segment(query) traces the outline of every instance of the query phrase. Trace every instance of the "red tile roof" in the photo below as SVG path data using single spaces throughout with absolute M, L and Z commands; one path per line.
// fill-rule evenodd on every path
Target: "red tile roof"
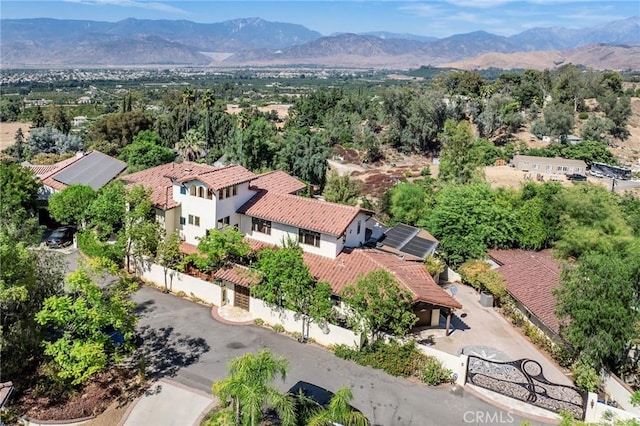
M 518 250 L 489 250 L 489 255 L 501 265 L 498 270 L 504 279 L 509 293 L 521 303 L 544 324 L 557 334 L 559 331 L 559 321 L 556 315 L 556 300 L 552 290 L 559 285 L 561 268 L 558 262 L 553 257 L 550 250 L 545 250 L 538 252 Z
M 123 176 L 120 179 L 125 182 L 128 189 L 135 186 L 141 185 L 147 189 L 152 189 L 151 199 L 154 205 L 159 208 L 166 210 L 176 207 L 179 204 L 173 200 L 173 189 L 172 178 L 176 178 L 192 172 L 194 168 L 200 168 L 199 164 L 185 162 L 183 163 L 170 163 L 158 166 L 138 172 Z
M 244 287 L 250 287 L 256 284 L 260 281 L 254 272 L 243 266 L 237 265 L 222 268 L 215 272 L 214 278 L 227 281 Z
M 256 177 L 256 175 L 240 165 L 230 165 L 232 166 L 220 167 L 207 166 L 207 170 L 203 171 L 199 170 L 185 176 L 177 178 L 178 182 L 183 183 L 194 180 L 200 181 L 204 183 L 213 190 L 217 190 L 250 181 Z
M 304 263 L 309 267 L 310 271 L 316 280 L 328 282 L 331 286 L 334 294 L 339 295 L 345 287 L 355 283 L 359 277 L 377 269 L 385 269 L 395 277 L 399 284 L 412 293 L 414 302 L 420 301 L 450 308 L 462 308 L 461 304 L 438 285 L 428 273 L 421 262 L 411 262 L 403 260 L 392 254 L 386 253 L 373 249 L 352 249 L 343 251 L 334 259 L 309 253 L 303 252 Z M 256 283 L 255 278 L 243 267 L 235 264 L 233 267 L 224 268 L 217 271 L 213 276 L 243 286 L 249 286 Z M 248 243 L 253 250 L 267 248 L 278 249 L 273 245 L 245 237 L 244 241 Z M 185 254 L 198 253 L 198 247 L 182 242 L 181 249 Z
M 250 183 L 250 189 L 259 191 L 262 190 L 280 193 L 284 193 L 293 194 L 306 188 L 306 184 L 294 177 L 283 171 L 278 170 L 269 172 L 260 175 Z
M 190 162 L 169 163 L 121 177 L 128 187 L 139 185 L 152 189 L 152 201 L 156 207 L 163 209 L 171 209 L 179 204 L 173 200 L 173 186 L 172 179 L 181 182 L 185 182 L 196 179 L 201 181 L 216 190 L 249 180 L 255 175 L 241 166 L 215 167 L 208 165 Z
M 378 269 L 385 269 L 393 275 L 401 286 L 403 286 L 412 293 L 414 302 L 422 301 L 441 306 L 452 308 L 462 308 L 462 305 L 437 284 L 428 273 L 422 263 L 405 261 L 392 254 L 381 252 L 377 250 L 361 249 L 344 250 L 334 259 L 304 252 L 303 257 L 311 272 L 317 280 L 329 282 L 335 294 L 340 294 L 345 287 L 355 283 L 359 277 Z
M 262 191 L 254 196 L 237 211 L 249 216 L 285 224 L 338 237 L 343 234 L 347 228 L 360 212 L 372 213 L 361 208 L 334 203 L 325 202 L 309 198 L 287 194 L 280 194 Z

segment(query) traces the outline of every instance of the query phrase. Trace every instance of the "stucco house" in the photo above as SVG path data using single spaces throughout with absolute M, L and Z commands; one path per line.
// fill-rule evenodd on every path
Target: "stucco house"
M 316 279 L 329 282 L 338 301 L 341 290 L 347 285 L 353 284 L 359 276 L 380 268 L 386 269 L 413 295 L 415 312 L 420 320 L 419 325 L 438 325 L 440 313 L 450 315 L 462 305 L 439 286 L 427 272 L 421 262 L 409 262 L 396 254 L 366 247 L 367 227 L 371 227 L 373 212 L 362 208 L 327 202 L 296 195 L 306 189 L 306 185 L 285 172 L 277 171 L 257 175 L 238 165 L 218 167 L 188 162 L 163 165 L 121 177 L 128 187 L 141 185 L 152 190 L 152 198 L 158 219 L 163 225 L 167 234 L 178 232 L 183 242 L 183 251 L 196 252 L 199 238 L 205 236 L 208 230 L 233 226 L 245 235 L 245 240 L 255 249 L 268 246 L 282 246 L 286 240 L 298 241 L 303 251 L 305 262 Z M 216 271 L 215 277 L 221 284 L 222 302 L 250 310 L 250 287 L 254 280 L 241 265 Z

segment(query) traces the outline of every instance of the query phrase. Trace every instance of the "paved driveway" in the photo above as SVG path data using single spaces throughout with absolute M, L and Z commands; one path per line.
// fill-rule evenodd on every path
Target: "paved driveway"
M 257 326 L 232 326 L 219 323 L 212 319 L 209 307 L 193 303 L 144 287 L 132 297 L 139 305 L 140 322 L 139 327 L 145 344 L 149 373 L 153 378 L 168 377 L 183 384 L 209 393 L 213 380 L 226 378 L 226 365 L 230 359 L 265 347 L 288 358 L 291 367 L 285 383 L 279 385 L 284 391 L 301 379 L 335 391 L 342 386 L 350 386 L 354 395 L 353 405 L 362 411 L 376 425 L 438 425 L 493 424 L 498 415 L 506 423 L 519 424 L 523 420 L 496 408 L 460 390 L 453 392 L 451 386 L 433 387 L 390 376 L 382 372 L 339 359 L 326 349 L 318 346 L 301 344 L 291 338 Z

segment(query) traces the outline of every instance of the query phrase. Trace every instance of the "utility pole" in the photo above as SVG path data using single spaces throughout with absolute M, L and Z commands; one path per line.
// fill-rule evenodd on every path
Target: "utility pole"
M 615 177 L 613 178 L 612 179 L 612 183 L 611 192 L 615 192 L 615 187 L 617 183 L 617 181 Z

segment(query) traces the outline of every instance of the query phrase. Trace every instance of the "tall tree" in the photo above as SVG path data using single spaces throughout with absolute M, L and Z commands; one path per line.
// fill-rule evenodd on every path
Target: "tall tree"
M 68 135 L 71 129 L 71 123 L 70 119 L 64 109 L 60 106 L 55 106 L 51 113 L 51 118 L 50 122 L 52 126 L 63 134 Z
M 307 335 L 310 322 L 325 323 L 332 311 L 331 295 L 332 290 L 329 284 L 315 281 L 303 259 L 302 251 L 298 246 L 273 249 L 266 249 L 259 252 L 258 260 L 251 266 L 254 270 L 258 271 L 262 280 L 252 289 L 255 295 L 271 305 L 284 307 L 302 315 L 302 336 Z
M 226 151 L 231 161 L 237 161 L 249 170 L 256 171 L 273 167 L 276 148 L 273 143 L 273 139 L 276 134 L 276 130 L 274 125 L 263 117 L 257 117 L 249 120 L 246 128 L 239 129 L 233 140 L 228 141 Z
M 380 268 L 364 276 L 359 277 L 355 284 L 347 286 L 343 291 L 342 295 L 343 301 L 349 310 L 348 321 L 355 330 L 361 331 L 375 341 L 385 332 L 400 337 L 405 336 L 418 320 L 411 308 L 412 296 L 407 290 L 401 287 L 390 273 Z
M 317 134 L 306 131 L 288 129 L 285 134 L 283 143 L 277 155 L 278 167 L 292 174 L 309 183 L 323 187 L 325 183 L 328 164 L 329 148 L 325 145 Z
M 211 91 L 207 89 L 203 94 L 201 100 L 203 105 L 205 109 L 205 139 L 206 147 L 210 147 L 210 140 L 211 110 L 215 104 L 215 99 Z
M 204 137 L 202 136 L 201 132 L 196 129 L 189 129 L 180 141 L 176 144 L 175 149 L 184 161 L 195 161 L 205 156 L 207 151 L 207 144 Z
M 110 363 L 114 362 L 129 349 L 134 336 L 135 324 L 137 320 L 133 312 L 135 304 L 124 295 L 112 288 L 104 291 L 95 284 L 86 270 L 78 269 L 70 274 L 66 281 L 72 292 L 70 295 L 52 296 L 45 300 L 43 309 L 36 315 L 36 321 L 41 325 L 50 327 L 58 339 L 45 342 L 45 354 L 49 356 L 58 367 L 57 377 L 74 385 L 86 382 L 91 376 L 103 370 Z M 117 334 L 124 341 L 119 343 L 119 338 L 111 337 Z
M 0 339 L 0 355 L 2 359 L 2 367 L 0 374 L 0 381 L 14 380 L 26 371 L 35 369 L 33 361 L 38 359 L 42 352 L 42 341 L 45 331 L 35 320 L 36 314 L 42 309 L 45 299 L 63 293 L 63 276 L 64 266 L 61 258 L 51 251 L 35 250 L 8 233 L 4 229 L 0 229 L 0 257 L 2 264 L 0 271 L 0 325 L 2 332 Z M 2 186 L 4 195 L 6 186 Z
M 127 210 L 124 216 L 124 225 L 123 230 L 126 241 L 125 253 L 127 270 L 131 270 L 131 263 L 132 257 L 137 263 L 141 263 L 145 257 L 155 257 L 157 253 L 158 244 L 161 238 L 162 229 L 156 218 L 155 209 L 151 200 L 151 191 L 141 186 L 135 186 L 128 191 L 125 199 L 127 204 Z
M 571 134 L 574 123 L 574 115 L 570 108 L 564 105 L 557 103 L 546 106 L 543 112 L 544 116 L 544 122 L 545 126 L 548 131 L 550 136 L 557 138 L 562 142 L 567 142 L 567 136 Z
M 14 139 L 13 151 L 15 159 L 18 163 L 22 162 L 24 147 L 25 140 L 22 128 L 18 128 L 15 134 Z
M 49 212 L 52 218 L 63 224 L 78 226 L 86 222 L 89 215 L 89 207 L 96 198 L 97 194 L 90 186 L 77 184 L 78 185 L 71 185 L 63 190 L 52 195 L 49 199 Z
M 348 174 L 340 175 L 337 171 L 333 170 L 329 175 L 323 192 L 323 196 L 326 201 L 349 205 L 356 205 L 360 196 L 362 195 L 360 182 L 351 178 Z
M 604 366 L 619 371 L 620 365 L 627 362 L 631 339 L 636 337 L 637 325 L 640 320 L 639 300 L 640 290 L 640 265 L 637 261 L 640 251 L 633 252 L 612 251 L 600 253 L 590 253 L 581 257 L 577 267 L 566 267 L 563 272 L 560 286 L 556 291 L 558 315 L 564 320 L 561 332 L 581 358 L 597 369 Z
M 262 408 L 267 404 L 273 406 L 283 425 L 295 425 L 295 416 L 293 400 L 279 391 L 271 383 L 278 377 L 285 380 L 289 365 L 286 359 L 267 350 L 263 349 L 256 354 L 248 353 L 241 357 L 235 358 L 228 363 L 228 377 L 223 380 L 214 382 L 211 392 L 224 402 L 231 401 L 235 414 L 235 425 L 257 426 L 262 418 Z
M 473 149 L 474 143 L 474 137 L 469 123 L 465 121 L 458 123 L 448 120 L 445 125 L 444 130 L 440 137 L 442 141 L 442 149 L 440 153 L 440 163 L 438 176 L 442 181 L 457 184 L 466 184 L 478 179 L 480 172 L 479 164 L 477 156 Z
M 89 226 L 93 228 L 97 233 L 100 239 L 105 239 L 118 232 L 123 227 L 123 220 L 126 210 L 126 204 L 125 202 L 126 192 L 123 181 L 116 180 L 100 189 L 96 197 L 90 205 L 88 210 Z
M 138 133 L 134 138 L 132 143 L 124 147 L 120 153 L 119 158 L 127 163 L 129 172 L 134 172 L 145 169 L 172 162 L 175 158 L 175 154 L 172 149 L 162 146 L 160 137 L 156 133 L 149 130 L 145 130 Z
M 438 191 L 433 209 L 430 209 L 427 224 L 430 231 L 440 239 L 440 252 L 449 264 L 458 265 L 468 259 L 484 258 L 487 248 L 511 247 L 516 235 L 512 208 L 508 204 L 498 201 L 495 194 L 487 184 L 476 184 L 474 185 L 452 185 L 444 187 Z
M 182 96 L 183 102 L 186 106 L 186 115 L 185 132 L 188 132 L 190 128 L 190 121 L 191 117 L 190 116 L 191 108 L 194 103 L 196 99 L 196 93 L 194 89 L 188 86 L 183 92 Z
M 23 167 L 16 163 L 2 160 L 0 164 L 0 232 L 4 233 L 15 241 L 23 241 L 30 245 L 39 242 L 41 231 L 38 225 L 37 209 L 38 194 L 43 184 L 35 176 L 31 169 Z

